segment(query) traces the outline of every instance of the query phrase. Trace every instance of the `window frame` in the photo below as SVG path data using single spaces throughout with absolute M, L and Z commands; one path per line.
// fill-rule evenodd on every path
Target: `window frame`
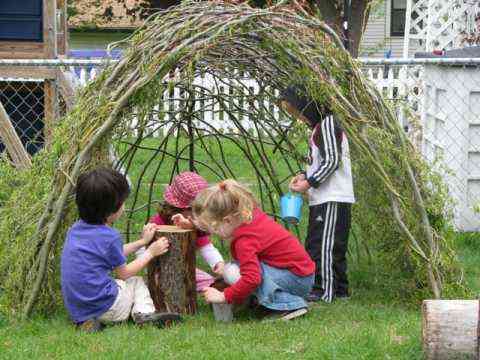
M 390 20 L 390 24 L 389 28 L 391 37 L 403 37 L 405 36 L 406 14 L 406 4 L 404 9 L 396 9 L 394 8 L 394 4 L 395 0 L 390 0 Z M 403 16 L 405 17 L 404 26 L 403 32 L 395 31 L 393 29 L 393 18 L 395 14 L 403 11 Z

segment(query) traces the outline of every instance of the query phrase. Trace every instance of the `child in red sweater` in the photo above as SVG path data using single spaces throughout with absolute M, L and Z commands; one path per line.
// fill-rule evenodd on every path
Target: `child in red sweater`
M 251 192 L 233 180 L 226 180 L 201 192 L 195 199 L 192 206 L 194 223 L 199 229 L 218 235 L 229 242 L 232 256 L 239 266 L 239 275 L 235 276 L 225 276 L 232 272 L 230 268 L 225 271 L 224 278 L 230 286 L 222 292 L 208 286 L 204 291 L 205 300 L 210 303 L 241 303 L 252 294 L 256 296 L 259 304 L 275 313 L 282 319 L 287 320 L 303 315 L 307 312 L 307 304 L 305 298 L 311 290 L 314 280 L 315 265 L 297 238 L 263 212 L 258 206 Z
M 182 172 L 174 178 L 172 183 L 165 189 L 164 196 L 165 203 L 160 206 L 157 214 L 150 219 L 150 223 L 158 225 L 170 225 L 174 224 L 186 228 L 193 229 L 194 227 L 190 220 L 191 214 L 191 204 L 197 194 L 208 187 L 207 181 L 195 172 Z M 222 256 L 212 243 L 206 233 L 197 230 L 197 235 L 196 246 L 202 256 L 214 272 L 219 274 L 223 272 L 224 261 Z M 205 288 L 211 285 L 214 281 L 213 277 L 200 269 L 196 269 L 196 279 L 197 291 L 201 291 Z

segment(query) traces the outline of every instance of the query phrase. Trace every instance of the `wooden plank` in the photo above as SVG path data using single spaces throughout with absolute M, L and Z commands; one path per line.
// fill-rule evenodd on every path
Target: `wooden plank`
M 57 45 L 58 55 L 67 55 L 68 51 L 68 36 L 67 11 L 67 0 L 57 0 L 57 9 L 59 12 L 60 20 L 59 27 L 57 30 Z
M 44 43 L 30 42 L 8 41 L 2 41 L 0 49 L 0 58 L 5 59 L 40 59 L 44 58 Z
M 68 76 L 63 71 L 59 69 L 57 72 L 57 79 L 58 89 L 65 103 L 67 112 L 73 107 L 75 99 L 75 94 L 76 92 L 74 86 L 71 82 Z
M 58 95 L 57 88 L 55 80 L 46 80 L 44 83 L 44 124 L 45 146 L 48 147 L 52 140 L 53 129 L 56 124 L 58 117 Z
M 29 155 L 25 149 L 13 126 L 7 113 L 0 100 L 0 138 L 5 146 L 9 155 L 13 162 L 16 167 L 20 169 L 24 169 L 31 166 L 31 160 Z
M 55 0 L 43 0 L 43 19 L 44 51 L 44 55 L 46 59 L 55 58 L 57 57 L 56 19 L 57 1 Z
M 15 66 L 0 66 L 0 78 L 20 78 L 41 79 L 39 80 L 46 79 L 56 79 L 57 74 L 55 69 L 44 67 L 31 67 L 27 66 L 23 67 Z

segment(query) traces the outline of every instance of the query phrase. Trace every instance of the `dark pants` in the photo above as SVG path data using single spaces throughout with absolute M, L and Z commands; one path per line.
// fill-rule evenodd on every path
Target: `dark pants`
M 310 206 L 308 234 L 306 241 L 306 249 L 309 254 L 316 265 L 315 283 L 313 287 L 313 292 L 322 295 L 322 299 L 327 302 L 331 302 L 335 296 L 348 296 L 347 262 L 346 257 L 348 246 L 348 239 L 351 222 L 351 204 L 347 203 L 328 202 L 320 205 Z

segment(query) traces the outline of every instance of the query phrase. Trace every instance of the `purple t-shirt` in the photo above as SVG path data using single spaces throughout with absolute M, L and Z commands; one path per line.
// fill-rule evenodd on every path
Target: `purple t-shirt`
M 75 223 L 68 231 L 61 259 L 61 285 L 65 305 L 73 321 L 77 323 L 102 315 L 112 306 L 118 293 L 117 284 L 110 274 L 113 269 L 126 263 L 126 258 L 123 252 L 123 244 L 120 233 L 107 225 L 93 225 L 80 220 Z

